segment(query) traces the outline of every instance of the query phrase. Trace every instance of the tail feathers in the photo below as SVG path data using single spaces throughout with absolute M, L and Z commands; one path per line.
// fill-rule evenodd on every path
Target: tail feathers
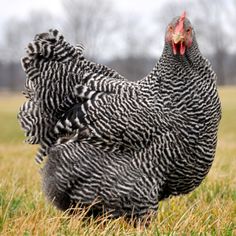
M 38 121 L 38 115 L 40 115 L 36 113 L 39 113 L 37 109 L 35 109 L 35 106 L 32 101 L 26 101 L 21 107 L 17 117 L 20 122 L 22 128 L 25 132 L 26 136 L 28 137 L 26 141 L 32 144 L 37 144 L 39 141 L 37 125 Z
M 127 81 L 123 77 L 113 70 L 105 66 L 94 63 L 87 60 L 83 57 L 83 51 L 84 49 L 82 45 L 73 46 L 64 40 L 64 37 L 56 30 L 49 30 L 49 32 L 36 35 L 34 39 L 28 46 L 26 51 L 27 55 L 22 60 L 22 66 L 27 76 L 25 84 L 25 89 L 24 94 L 28 100 L 23 105 L 20 110 L 18 117 L 22 127 L 25 131 L 27 137 L 26 141 L 32 144 L 40 144 L 41 147 L 36 158 L 39 163 L 48 153 L 50 149 L 56 142 L 59 136 L 55 130 L 57 123 L 75 104 L 79 104 L 80 109 L 73 115 L 79 115 L 79 123 L 75 116 L 68 120 L 73 121 L 76 129 L 78 125 L 81 129 L 81 123 L 86 123 L 82 120 L 85 118 L 86 112 L 80 112 L 86 110 L 87 107 L 106 93 L 114 92 L 112 81 L 114 79 L 120 81 Z M 66 129 L 70 130 L 70 123 L 65 119 L 65 125 Z M 87 131 L 83 129 L 79 135 L 82 136 L 87 136 Z M 111 82 L 104 82 L 109 79 Z M 115 85 L 117 88 L 117 81 Z M 93 79 L 95 82 L 92 84 Z
M 74 91 L 75 95 L 83 101 L 76 104 L 75 104 L 67 111 L 66 111 L 56 124 L 54 130 L 56 134 L 71 134 L 76 132 L 78 131 L 83 133 L 78 136 L 82 137 L 86 136 L 84 131 L 86 126 L 91 122 L 87 118 L 86 120 L 87 112 L 92 106 L 99 106 L 100 103 L 96 104 L 96 102 L 97 102 L 107 95 L 107 93 L 94 91 L 95 90 L 90 90 L 87 86 L 83 85 L 76 85 Z
M 56 30 L 49 30 L 49 32 L 36 35 L 33 41 L 28 46 L 26 52 L 27 53 L 26 57 L 22 58 L 22 67 L 26 74 L 27 78 L 26 78 L 24 94 L 29 100 L 24 103 L 20 109 L 18 116 L 18 119 L 27 137 L 26 142 L 33 144 L 40 144 L 40 148 L 36 156 L 36 160 L 39 164 L 47 154 L 50 148 L 57 141 L 57 136 L 54 131 L 54 127 L 58 118 L 76 102 L 79 102 L 80 98 L 74 98 L 74 89 L 75 85 L 80 83 L 80 77 L 81 65 L 83 62 L 83 45 L 78 45 L 75 47 L 66 42 L 61 34 Z
M 40 147 L 37 152 L 35 159 L 35 161 L 39 164 L 41 164 L 43 162 L 44 158 L 47 154 L 48 152 L 48 148 L 43 146 L 40 146 Z
M 23 68 L 27 68 L 27 64 L 29 63 L 30 59 L 43 58 L 57 61 L 64 62 L 71 60 L 76 57 L 78 56 L 82 56 L 83 52 L 83 48 L 84 49 L 82 45 L 78 45 L 77 47 L 74 47 L 64 40 L 64 37 L 60 34 L 58 30 L 54 30 L 50 29 L 49 32 L 36 35 L 34 40 L 30 43 L 29 44 L 26 51 L 28 56 L 28 60 L 25 58 L 22 59 Z

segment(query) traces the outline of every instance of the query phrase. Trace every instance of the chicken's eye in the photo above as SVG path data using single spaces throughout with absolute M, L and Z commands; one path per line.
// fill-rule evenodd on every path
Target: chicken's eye
M 173 30 L 173 26 L 171 24 L 168 28 L 168 31 L 172 32 Z
M 192 29 L 190 28 L 188 28 L 186 32 L 189 33 L 191 33 Z

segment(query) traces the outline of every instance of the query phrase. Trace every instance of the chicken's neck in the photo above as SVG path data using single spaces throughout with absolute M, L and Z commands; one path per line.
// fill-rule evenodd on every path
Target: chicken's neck
M 170 44 L 166 42 L 161 56 L 156 65 L 151 72 L 149 76 L 154 78 L 158 77 L 164 82 L 165 78 L 170 79 L 170 78 L 175 79 L 187 79 L 191 77 L 196 77 L 199 73 L 199 71 L 203 71 L 212 70 L 210 64 L 202 55 L 199 49 L 195 38 L 194 38 L 191 46 L 186 51 L 184 55 L 177 54 L 175 55 L 173 54 L 172 47 Z M 194 74 L 196 76 L 189 76 Z

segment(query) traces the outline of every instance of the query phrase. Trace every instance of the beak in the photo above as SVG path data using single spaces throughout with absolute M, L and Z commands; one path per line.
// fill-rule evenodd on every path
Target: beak
M 180 55 L 184 55 L 186 48 L 185 44 L 185 40 L 184 36 L 182 32 L 177 32 L 179 31 L 175 32 L 172 36 L 172 44 L 173 54 L 176 55 L 179 50 Z M 180 45 L 179 47 L 176 45 Z
M 183 42 L 184 41 L 184 37 L 179 31 L 178 33 L 174 33 L 172 37 L 172 39 L 174 43 L 174 44 L 178 44 L 179 42 Z

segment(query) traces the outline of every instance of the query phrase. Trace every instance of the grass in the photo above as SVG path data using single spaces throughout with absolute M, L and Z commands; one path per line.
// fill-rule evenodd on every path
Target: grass
M 92 218 L 83 220 L 84 210 L 72 217 L 55 209 L 54 207 L 47 203 L 41 190 L 41 184 L 39 170 L 34 161 L 35 147 L 23 143 L 24 137 L 16 120 L 16 116 L 18 108 L 23 101 L 23 96 L 19 95 L 0 95 L 0 122 L 1 126 L 0 133 L 0 235 L 22 235 L 26 236 L 31 235 L 194 235 L 236 235 L 236 124 L 236 87 L 226 87 L 220 89 L 220 93 L 223 109 L 223 115 L 219 132 L 219 138 L 216 156 L 213 166 L 208 176 L 201 186 L 191 193 L 185 196 L 174 197 L 165 201 L 161 202 L 159 210 L 158 216 L 153 218 L 149 227 L 147 228 L 140 226 L 136 228 L 126 223 L 122 218 L 115 220 L 109 220 L 105 218 L 97 220 Z

